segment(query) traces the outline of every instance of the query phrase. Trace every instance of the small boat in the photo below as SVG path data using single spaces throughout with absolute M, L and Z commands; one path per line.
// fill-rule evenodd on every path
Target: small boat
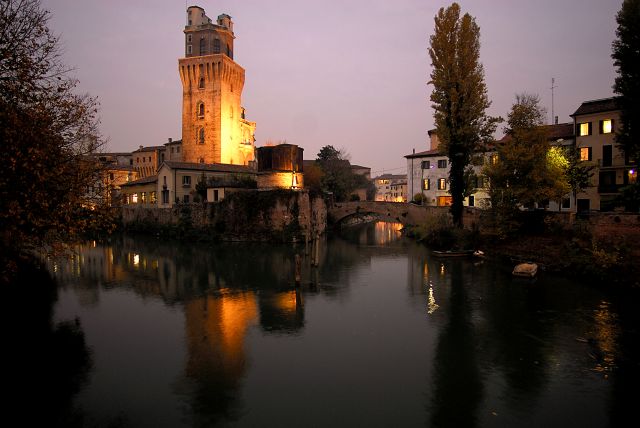
M 441 257 L 469 257 L 474 255 L 474 251 L 472 250 L 459 250 L 461 251 L 451 250 L 443 251 L 433 250 L 432 253 L 434 256 Z
M 515 266 L 512 273 L 515 276 L 519 277 L 532 278 L 537 274 L 538 266 L 536 263 L 526 262 L 528 263 L 521 263 Z

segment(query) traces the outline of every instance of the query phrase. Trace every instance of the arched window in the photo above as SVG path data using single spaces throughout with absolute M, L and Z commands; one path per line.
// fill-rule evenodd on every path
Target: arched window
M 200 164 L 204 164 L 204 158 L 200 157 L 202 158 L 199 158 L 199 162 Z
M 200 89 L 204 89 L 205 85 L 205 81 L 204 77 L 200 77 L 199 79 L 198 88 Z
M 205 114 L 205 106 L 202 102 L 198 104 L 197 110 L 197 114 L 198 118 L 203 118 Z
M 213 42 L 213 53 L 215 54 L 220 53 L 220 40 L 216 38 Z
M 198 144 L 204 144 L 205 140 L 205 131 L 203 127 L 200 127 L 198 133 Z

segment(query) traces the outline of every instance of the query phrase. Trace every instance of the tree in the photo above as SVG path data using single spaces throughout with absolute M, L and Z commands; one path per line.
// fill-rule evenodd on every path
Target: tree
M 0 258 L 6 263 L 16 255 L 28 249 L 57 242 L 64 238 L 72 238 L 90 226 L 95 219 L 96 206 L 85 199 L 88 187 L 100 181 L 100 167 L 89 155 L 97 150 L 103 142 L 98 132 L 97 101 L 89 96 L 74 94 L 77 81 L 68 75 L 69 70 L 61 63 L 58 38 L 53 35 L 47 26 L 50 13 L 40 7 L 39 0 L 3 0 L 0 4 L 0 139 L 2 147 L 0 161 L 0 223 L 2 227 L 0 246 Z
M 322 190 L 333 193 L 335 201 L 346 201 L 354 190 L 357 188 L 359 182 L 357 176 L 352 171 L 348 157 L 343 150 L 336 150 L 332 145 L 327 145 L 322 148 L 318 154 L 316 161 L 322 171 L 321 184 Z
M 570 190 L 566 175 L 569 164 L 563 150 L 558 147 L 551 147 L 548 141 L 546 129 L 543 125 L 546 114 L 544 109 L 539 104 L 539 96 L 530 94 L 518 94 L 509 114 L 504 138 L 496 143 L 497 160 L 486 166 L 483 171 L 489 180 L 491 204 L 498 220 L 506 224 L 514 220 L 520 208 L 551 200 L 560 201 Z
M 565 174 L 567 182 L 575 199 L 577 195 L 589 186 L 593 175 L 594 174 L 595 164 L 587 161 L 582 161 L 580 155 L 580 149 L 573 145 L 564 150 L 567 161 L 567 166 Z
M 434 86 L 430 99 L 435 112 L 434 116 L 437 135 L 442 143 L 441 150 L 449 157 L 451 164 L 449 175 L 452 200 L 451 211 L 454 222 L 458 227 L 462 226 L 463 205 L 464 193 L 467 186 L 464 179 L 464 172 L 474 153 L 482 148 L 490 141 L 500 119 L 487 116 L 484 111 L 490 106 L 484 81 L 484 71 L 479 59 L 480 50 L 479 27 L 469 14 L 460 17 L 460 7 L 456 2 L 446 9 L 441 8 L 435 18 L 435 32 L 430 38 L 429 54 L 432 62 L 432 70 L 429 83 Z
M 613 88 L 618 97 L 617 101 L 620 109 L 620 127 L 616 134 L 616 142 L 634 164 L 636 172 L 640 164 L 640 106 L 638 102 L 640 98 L 640 49 L 640 0 L 624 0 L 621 8 L 616 17 L 617 25 L 616 34 L 617 38 L 612 45 L 612 57 L 618 73 Z M 623 194 L 626 205 L 632 209 L 640 205 L 640 182 L 631 183 L 630 189 L 624 189 Z
M 619 95 L 618 102 L 621 112 L 621 125 L 619 130 L 616 134 L 616 140 L 627 155 L 637 163 L 640 161 L 640 107 L 638 103 L 640 99 L 640 52 L 640 0 L 624 0 L 622 7 L 618 13 L 616 19 L 618 26 L 616 32 L 617 39 L 612 44 L 613 49 L 612 56 L 618 73 L 613 88 L 615 93 Z

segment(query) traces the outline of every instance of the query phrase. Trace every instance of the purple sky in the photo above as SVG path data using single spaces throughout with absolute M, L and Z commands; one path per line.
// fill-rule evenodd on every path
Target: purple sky
M 452 3 L 423 0 L 335 0 L 315 1 L 287 0 L 260 1 L 202 0 L 188 4 L 201 6 L 212 19 L 225 12 L 233 17 L 235 36 L 235 60 L 247 71 L 242 103 L 247 109 L 247 119 L 257 122 L 256 146 L 281 139 L 305 148 L 305 159 L 314 159 L 320 148 L 328 144 L 347 150 L 353 163 L 372 167 L 372 176 L 384 172 L 403 173 L 406 168 L 405 154 L 428 149 L 427 130 L 433 127 L 429 80 L 428 40 L 433 31 L 433 19 L 439 8 Z M 80 90 L 98 96 L 101 104 L 102 132 L 109 140 L 107 151 L 132 151 L 140 145 L 162 145 L 168 138 L 181 139 L 181 87 L 176 63 L 183 54 L 183 30 L 185 23 L 185 2 L 180 0 L 42 0 L 43 6 L 52 12 L 51 28 L 62 37 L 65 63 L 75 68 Z M 621 0 L 461 0 L 462 11 L 474 16 L 481 29 L 481 55 L 491 106 L 488 114 L 506 116 L 517 92 L 537 93 L 551 116 L 551 77 L 556 77 L 555 114 L 565 123 L 583 100 L 611 97 L 615 73 L 610 56 Z

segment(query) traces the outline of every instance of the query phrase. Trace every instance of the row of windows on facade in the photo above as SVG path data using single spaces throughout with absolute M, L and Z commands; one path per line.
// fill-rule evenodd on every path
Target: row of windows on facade
M 592 122 L 583 122 L 577 124 L 577 128 L 576 132 L 578 136 L 589 136 L 593 135 L 592 131 Z M 613 132 L 613 119 L 606 119 L 602 120 L 599 120 L 599 134 L 609 134 Z
M 126 204 L 146 204 L 144 203 L 156 204 L 157 202 L 156 194 L 155 190 L 150 192 L 143 192 L 128 194 L 123 194 L 123 202 Z
M 486 180 L 482 177 L 474 177 L 473 182 L 473 188 L 479 189 L 485 187 Z M 447 178 L 440 178 L 436 180 L 437 190 L 447 190 Z M 431 190 L 431 178 L 426 178 L 422 180 L 422 190 Z
M 446 159 L 442 159 L 437 161 L 437 167 L 440 168 L 446 168 L 448 164 L 448 163 Z M 421 164 L 421 168 L 424 169 L 431 169 L 431 162 L 432 161 L 428 160 L 426 161 L 422 161 Z
M 221 54 L 221 44 L 219 39 L 215 38 L 210 49 L 207 49 L 206 39 L 202 36 L 199 42 L 199 55 L 203 56 L 209 54 Z M 190 33 L 187 37 L 187 54 L 193 54 L 193 45 L 191 44 L 193 40 Z M 226 55 L 233 58 L 232 51 L 229 45 L 227 43 L 226 48 Z
M 155 190 L 150 192 L 141 192 L 123 195 L 123 202 L 128 205 L 133 204 L 156 204 L 157 202 L 156 194 Z M 161 193 L 162 200 L 161 204 L 169 204 L 169 191 L 164 189 Z M 190 195 L 183 195 L 182 202 L 186 203 L 190 203 Z M 216 199 L 218 195 L 216 190 Z M 178 199 L 175 200 L 178 202 Z

